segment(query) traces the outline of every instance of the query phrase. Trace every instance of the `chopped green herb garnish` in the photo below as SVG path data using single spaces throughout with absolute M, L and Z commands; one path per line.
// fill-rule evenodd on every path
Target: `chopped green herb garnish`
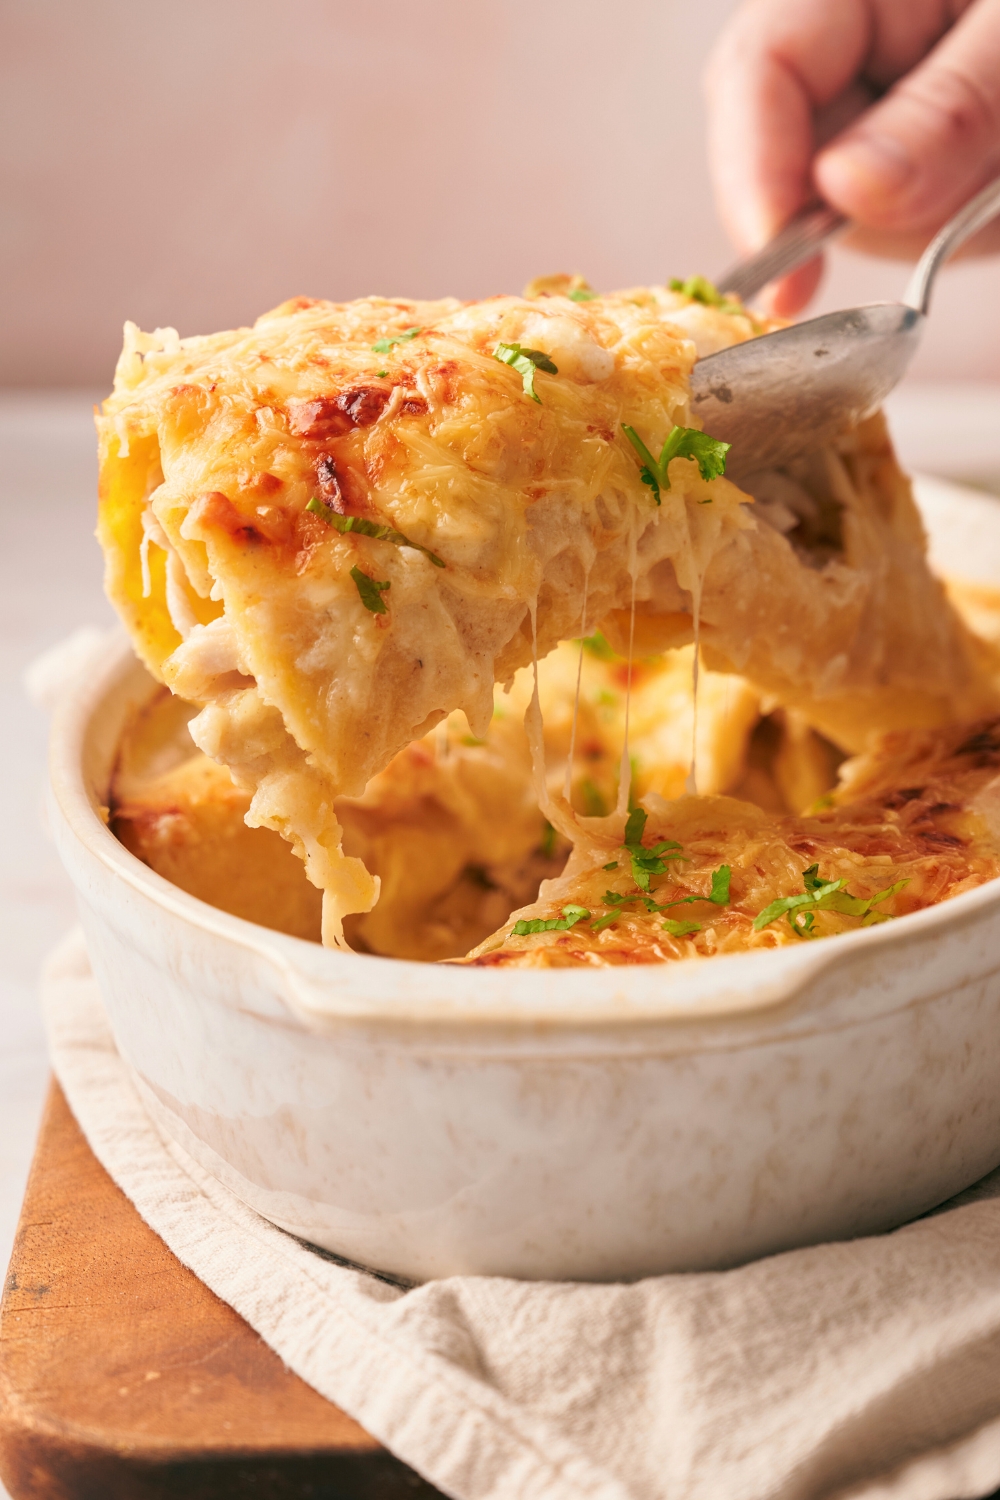
M 596 933 L 619 918 L 623 906 L 639 903 L 643 904 L 647 911 L 653 912 L 659 910 L 653 898 L 640 892 L 624 895 L 608 890 L 604 894 L 604 903 L 612 909 L 592 924 L 592 930 Z
M 513 935 L 522 936 L 556 930 L 568 930 L 591 915 L 588 909 L 579 906 L 567 905 L 562 908 L 562 918 L 521 920 L 516 921 L 512 930 Z
M 407 547 L 425 554 L 436 567 L 445 568 L 447 564 L 435 554 L 425 547 L 412 541 L 402 533 L 387 525 L 383 525 L 361 517 L 342 515 L 317 497 L 313 497 L 307 504 L 305 509 L 323 520 L 330 526 L 342 534 L 358 534 L 389 542 L 395 545 Z
M 708 279 L 701 275 L 694 275 L 683 281 L 678 278 L 672 278 L 669 283 L 669 289 L 705 305 L 714 306 L 727 313 L 741 313 L 745 311 L 740 303 L 728 298 L 718 290 Z
M 617 919 L 623 906 L 641 903 L 649 913 L 662 913 L 680 904 L 690 904 L 707 901 L 717 905 L 728 904 L 731 874 L 730 867 L 722 866 L 712 873 L 711 892 L 705 896 L 694 894 L 661 904 L 657 903 L 653 897 L 645 893 L 649 886 L 625 896 L 609 890 L 605 892 L 604 903 L 613 909 L 593 923 L 593 929 L 596 933 Z M 688 927 L 694 930 L 700 930 L 699 924 L 676 923 L 670 919 L 663 925 L 675 935 L 683 935 L 672 930 L 676 927 Z M 617 867 L 611 865 L 603 868 L 608 869 Z
M 628 851 L 630 855 L 633 878 L 642 890 L 648 891 L 651 876 L 666 873 L 667 863 L 671 861 L 690 862 L 679 851 L 681 846 L 672 841 L 661 841 L 648 849 L 638 846 L 630 846 Z
M 557 367 L 548 355 L 541 351 L 524 347 L 517 343 L 498 343 L 493 352 L 493 358 L 513 368 L 521 375 L 524 393 L 541 405 L 541 400 L 534 388 L 535 370 L 540 369 L 551 374 L 559 373 Z
M 759 931 L 784 915 L 796 936 L 819 936 L 818 932 L 814 933 L 814 911 L 830 911 L 863 918 L 862 925 L 872 925 L 891 919 L 891 914 L 874 910 L 883 902 L 899 892 L 910 882 L 906 878 L 867 898 L 851 896 L 846 890 L 846 878 L 824 882 L 818 875 L 818 863 L 803 871 L 803 893 L 777 899 L 768 905 L 753 921 L 754 930 Z
M 667 918 L 663 922 L 661 927 L 672 937 L 684 937 L 701 931 L 701 924 L 690 921 L 680 921 Z
M 602 661 L 610 661 L 616 659 L 616 654 L 601 631 L 596 631 L 590 636 L 583 638 L 580 642 L 587 653 Z
M 350 575 L 355 583 L 362 602 L 366 609 L 375 614 L 385 615 L 389 612 L 381 595 L 391 587 L 391 581 L 378 582 L 355 566 L 351 568 Z
M 628 802 L 628 810 L 630 814 L 637 809 L 639 804 L 635 795 L 635 789 L 638 781 L 639 761 L 637 756 L 629 756 L 630 772 Z
M 660 841 L 650 848 L 643 847 L 641 841 L 647 818 L 646 811 L 635 807 L 629 815 L 626 825 L 623 844 L 630 857 L 633 878 L 642 891 L 648 892 L 651 875 L 665 873 L 668 862 L 676 861 L 690 862 L 679 852 L 682 847 L 679 843 L 669 840 Z
M 821 909 L 820 904 L 826 896 L 840 892 L 847 880 L 839 879 L 806 890 L 799 894 L 777 899 L 768 905 L 754 920 L 754 930 L 759 931 L 782 915 L 790 914 L 804 908 L 816 910 Z
M 710 892 L 705 896 L 694 894 L 668 902 L 655 908 L 660 912 L 680 904 L 690 904 L 705 901 L 718 905 L 728 904 L 730 897 L 731 868 L 724 865 L 712 872 Z
M 461 744 L 468 747 L 480 747 L 488 743 L 485 739 L 477 737 L 471 734 L 461 736 Z
M 596 298 L 598 294 L 589 289 L 580 287 L 573 290 L 567 293 L 568 299 L 578 303 L 587 302 Z
M 556 831 L 553 825 L 546 819 L 543 824 L 543 833 L 540 847 L 542 853 L 545 858 L 551 858 L 554 852 L 556 840 Z
M 410 341 L 423 331 L 421 327 L 414 326 L 399 335 L 383 338 L 371 346 L 373 351 L 382 354 L 386 354 L 390 352 L 393 346 Z M 388 372 L 379 372 L 384 375 Z
M 387 377 L 389 373 L 388 370 L 381 370 L 376 373 L 376 378 L 383 378 Z
M 623 841 L 624 846 L 628 847 L 633 844 L 640 844 L 644 831 L 648 816 L 644 809 L 638 807 L 630 811 L 626 824 Z
M 619 862 L 615 860 L 601 867 L 604 871 L 608 871 L 619 868 Z
M 678 457 L 694 458 L 697 463 L 702 477 L 706 481 L 725 474 L 726 455 L 731 445 L 715 439 L 697 429 L 674 426 L 661 449 L 659 459 L 655 458 L 631 425 L 623 423 L 622 428 L 642 462 L 640 477 L 653 491 L 656 503 L 660 504 L 661 492 L 671 489 L 668 468 L 671 460 Z

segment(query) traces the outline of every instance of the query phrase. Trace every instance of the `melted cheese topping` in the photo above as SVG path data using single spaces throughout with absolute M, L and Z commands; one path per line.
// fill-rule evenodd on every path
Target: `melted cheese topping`
M 946 900 L 1000 875 L 1000 719 L 971 726 L 888 735 L 876 751 L 847 764 L 832 805 L 805 817 L 779 817 L 729 797 L 685 797 L 671 804 L 653 795 L 644 800 L 649 816 L 642 844 L 646 850 L 665 840 L 680 848 L 649 881 L 648 894 L 637 885 L 629 852 L 611 837 L 578 842 L 561 877 L 546 882 L 536 903 L 520 911 L 464 961 L 481 966 L 556 967 L 658 962 L 795 943 L 860 927 L 866 914 L 820 909 L 808 913 L 808 925 L 795 928 L 784 911 L 759 928 L 754 922 L 775 900 L 805 894 L 804 873 L 817 865 L 819 882 L 843 881 L 843 892 L 863 902 L 902 885 L 873 909 L 878 919 L 897 917 Z M 570 907 L 583 908 L 587 915 L 568 929 L 515 934 L 516 922 L 556 920 Z M 731 871 L 727 900 L 710 901 L 714 872 L 725 866 Z M 650 911 L 644 896 L 661 909 Z
M 577 304 L 562 296 L 420 303 L 374 299 L 343 305 L 294 300 L 239 331 L 182 341 L 170 329 L 147 336 L 129 326 L 112 396 L 101 415 L 101 516 L 108 589 L 146 663 L 179 695 L 203 706 L 190 732 L 252 798 L 246 821 L 288 838 L 324 897 L 323 941 L 343 944 L 343 917 L 374 908 L 379 879 L 344 848 L 337 799 L 359 795 L 398 752 L 457 709 L 481 738 L 493 712 L 493 686 L 580 629 L 582 617 L 634 632 L 637 653 L 693 639 L 697 615 L 708 662 L 749 677 L 849 745 L 896 723 L 932 723 L 981 708 L 994 691 L 985 663 L 924 566 L 920 522 L 878 423 L 797 467 L 762 525 L 753 520 L 748 497 L 722 478 L 706 483 L 693 460 L 675 458 L 658 508 L 620 427 L 627 420 L 656 453 L 674 424 L 691 425 L 687 380 L 697 345 L 751 336 L 753 324 L 661 290 L 639 290 Z M 533 401 L 516 370 L 492 356 L 499 342 L 543 350 L 558 372 L 535 371 Z M 306 507 L 317 499 L 334 515 L 392 527 L 394 540 L 343 532 Z M 835 544 L 809 543 L 808 508 L 837 513 Z M 384 613 L 366 608 L 358 575 L 379 586 Z M 544 804 L 574 838 L 577 819 L 554 799 Z M 788 535 L 770 521 L 799 517 Z

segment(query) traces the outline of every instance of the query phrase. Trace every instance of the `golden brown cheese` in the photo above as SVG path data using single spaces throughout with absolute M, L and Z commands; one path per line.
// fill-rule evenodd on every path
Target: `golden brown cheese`
M 731 798 L 686 797 L 672 804 L 650 795 L 641 847 L 651 874 L 617 838 L 596 836 L 578 843 L 562 876 L 545 884 L 536 903 L 513 914 L 501 932 L 486 940 L 466 961 L 481 966 L 552 967 L 660 962 L 796 943 L 897 917 L 949 899 L 1000 875 L 1000 718 L 972 725 L 888 734 L 876 750 L 844 765 L 840 789 L 810 816 L 780 817 Z M 773 902 L 800 897 L 800 902 L 762 922 Z M 560 923 L 549 930 L 524 931 L 526 924 Z M 808 899 L 819 888 L 829 894 L 815 906 Z
M 776 481 L 762 480 L 762 522 L 755 521 L 747 496 L 723 479 L 703 480 L 693 459 L 675 459 L 658 507 L 621 428 L 627 420 L 656 452 L 674 424 L 691 425 L 687 381 L 697 328 L 719 343 L 725 315 L 661 290 L 635 291 L 591 300 L 499 298 L 469 305 L 372 300 L 343 305 L 296 300 L 236 332 L 180 341 L 170 330 L 147 336 L 131 328 L 101 420 L 101 537 L 108 560 L 108 589 L 147 664 L 178 694 L 203 706 L 191 733 L 252 797 L 248 822 L 279 831 L 305 860 L 308 876 L 324 893 L 324 941 L 341 943 L 343 916 L 373 908 L 379 881 L 342 847 L 337 798 L 358 795 L 397 753 L 457 708 L 480 738 L 493 712 L 493 684 L 603 618 L 621 648 L 636 600 L 638 652 L 692 639 L 698 618 L 708 661 L 748 676 L 848 744 L 895 723 L 933 723 L 994 701 L 989 668 L 924 566 L 920 520 L 877 423 Z M 517 371 L 492 356 L 501 342 L 544 350 L 558 370 L 536 370 L 534 401 Z M 342 529 L 351 519 L 391 530 L 382 537 Z M 748 318 L 730 319 L 731 339 L 749 337 Z

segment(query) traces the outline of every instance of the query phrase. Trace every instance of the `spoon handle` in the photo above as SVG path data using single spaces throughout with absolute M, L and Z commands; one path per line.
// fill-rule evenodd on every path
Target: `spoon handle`
M 903 302 L 924 315 L 928 313 L 933 282 L 940 267 L 962 245 L 1000 212 L 1000 178 L 997 178 L 972 199 L 969 203 L 944 225 L 928 246 L 917 265 L 903 297 Z
M 824 243 L 847 223 L 846 217 L 823 203 L 804 209 L 794 216 L 784 228 L 759 251 L 730 268 L 717 283 L 718 292 L 733 294 L 745 301 L 771 282 L 786 274 L 813 256 Z

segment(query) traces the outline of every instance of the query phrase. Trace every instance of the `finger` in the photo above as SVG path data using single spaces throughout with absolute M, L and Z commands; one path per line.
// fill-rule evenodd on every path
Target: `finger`
M 1000 0 L 977 0 L 923 62 L 899 82 L 884 99 L 817 156 L 814 178 L 824 198 L 869 229 L 889 229 L 898 234 L 935 228 L 1000 167 Z
M 709 108 L 709 152 L 711 169 L 721 216 L 739 246 L 746 251 L 757 247 L 781 227 L 811 194 L 811 167 L 814 145 L 814 111 L 831 105 L 846 90 L 862 67 L 873 36 L 868 0 L 802 0 L 790 7 L 786 0 L 752 0 L 735 15 L 710 58 L 705 77 Z

